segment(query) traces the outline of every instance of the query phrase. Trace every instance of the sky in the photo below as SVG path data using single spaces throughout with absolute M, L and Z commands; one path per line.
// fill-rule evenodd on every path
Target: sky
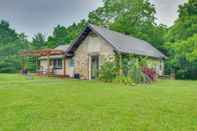
M 39 32 L 43 33 L 47 36 L 51 34 L 55 26 L 59 24 L 61 25 L 68 26 L 72 24 L 73 22 L 77 22 L 84 18 L 87 18 L 89 12 L 97 8 L 102 5 L 102 0 L 0 0 L 0 20 L 5 20 L 9 21 L 10 25 L 18 32 L 23 32 L 30 38 L 35 34 Z M 174 21 L 177 17 L 177 13 L 178 5 L 183 4 L 185 0 L 149 0 L 155 5 L 157 12 L 156 16 L 158 19 L 158 23 L 165 24 L 169 26 L 173 24 Z

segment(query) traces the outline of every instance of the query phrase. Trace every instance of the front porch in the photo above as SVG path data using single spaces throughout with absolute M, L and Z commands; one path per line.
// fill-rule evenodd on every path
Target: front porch
M 31 51 L 27 51 L 21 52 L 21 56 L 26 57 L 35 57 L 36 59 L 36 74 L 42 76 L 61 76 L 66 77 L 66 60 L 67 58 L 64 51 L 60 50 L 52 49 L 41 49 L 43 50 Z M 25 67 L 25 62 L 23 62 L 23 69 L 25 69 L 28 67 Z

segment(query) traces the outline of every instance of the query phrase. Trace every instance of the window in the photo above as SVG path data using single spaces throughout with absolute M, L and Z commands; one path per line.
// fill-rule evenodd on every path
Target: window
M 54 59 L 53 62 L 53 68 L 56 69 L 62 69 L 62 63 L 63 65 L 62 60 L 63 59 Z

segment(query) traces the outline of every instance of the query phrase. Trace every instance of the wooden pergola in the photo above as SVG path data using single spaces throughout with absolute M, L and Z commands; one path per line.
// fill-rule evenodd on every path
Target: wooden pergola
M 35 56 L 39 57 L 44 56 L 59 55 L 64 55 L 65 53 L 65 52 L 61 50 L 51 49 L 40 49 L 42 50 L 28 51 L 24 51 L 20 52 L 20 55 L 23 56 Z
M 53 49 L 40 49 L 42 50 L 28 51 L 24 51 L 20 52 L 20 55 L 24 57 L 30 57 L 28 56 L 32 57 L 36 57 L 36 67 L 38 63 L 37 62 L 37 58 L 40 57 L 44 56 L 47 57 L 48 64 L 46 65 L 48 66 L 47 69 L 47 75 L 51 74 L 50 73 L 50 56 L 59 55 L 65 55 L 65 52 L 61 50 Z M 65 69 L 66 63 L 65 56 L 64 58 L 64 65 L 63 63 L 64 67 L 64 76 L 67 74 L 65 73 L 66 71 Z

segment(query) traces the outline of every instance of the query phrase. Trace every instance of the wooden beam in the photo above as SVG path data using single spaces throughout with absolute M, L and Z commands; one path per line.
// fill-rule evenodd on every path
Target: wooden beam
M 63 60 L 64 62 L 64 78 L 66 75 L 66 57 L 65 55 L 63 59 L 65 60 Z
M 56 55 L 64 55 L 65 53 L 65 52 L 61 50 L 49 49 L 44 49 L 40 50 L 30 51 L 25 51 L 18 53 L 22 56 L 41 56 Z
M 48 63 L 47 64 L 47 75 L 49 76 L 50 71 L 49 67 L 50 69 L 50 58 L 48 54 L 47 59 Z
M 38 57 L 35 57 L 36 63 L 36 72 L 37 74 L 38 66 Z

